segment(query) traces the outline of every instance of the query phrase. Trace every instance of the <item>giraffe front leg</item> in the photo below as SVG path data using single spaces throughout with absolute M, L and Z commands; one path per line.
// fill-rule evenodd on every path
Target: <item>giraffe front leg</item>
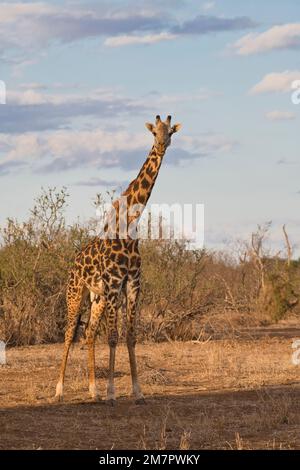
M 139 276 L 128 280 L 127 287 L 127 346 L 128 350 L 131 373 L 133 394 L 136 400 L 136 404 L 145 404 L 145 399 L 142 393 L 138 378 L 137 365 L 135 350 L 136 342 L 136 327 L 138 300 L 140 289 L 140 281 Z
M 91 310 L 91 315 L 90 319 L 86 333 L 86 343 L 88 347 L 88 357 L 89 379 L 89 390 L 91 397 L 95 400 L 99 400 L 99 393 L 96 385 L 95 374 L 95 342 L 97 330 L 102 313 L 103 314 L 105 307 L 105 301 L 104 297 L 99 296 L 93 299 Z
M 107 296 L 106 304 L 107 308 L 108 333 L 109 355 L 109 369 L 107 391 L 107 403 L 113 406 L 116 400 L 115 397 L 114 374 L 115 368 L 115 361 L 116 349 L 118 341 L 117 316 L 118 308 L 118 304 L 119 290 L 115 291 L 110 291 Z

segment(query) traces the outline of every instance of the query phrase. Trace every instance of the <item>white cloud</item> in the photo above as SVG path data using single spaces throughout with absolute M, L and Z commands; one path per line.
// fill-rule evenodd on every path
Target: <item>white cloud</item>
M 215 1 L 209 1 L 205 2 L 202 6 L 202 10 L 207 11 L 211 10 L 215 8 Z
M 116 47 L 132 45 L 141 44 L 150 44 L 157 43 L 163 41 L 176 39 L 177 35 L 165 32 L 157 34 L 151 34 L 142 36 L 138 35 L 126 35 L 110 37 L 104 41 L 104 45 L 111 47 Z
M 42 156 L 43 149 L 41 144 L 41 140 L 37 134 L 31 133 L 26 133 L 12 136 L 7 134 L 0 134 L 0 148 L 2 149 L 3 157 L 0 159 L 5 163 L 13 161 L 21 161 L 30 159 L 30 160 L 38 158 Z
M 78 125 L 78 118 L 82 119 L 80 125 L 90 128 L 92 124 L 91 119 L 100 119 L 104 121 L 108 119 L 116 119 L 117 116 L 124 116 L 130 113 L 142 113 L 147 107 L 143 104 L 138 104 L 137 100 L 126 96 L 118 88 L 108 89 L 103 88 L 88 90 L 84 90 L 84 93 L 77 90 L 73 90 L 66 93 L 61 93 L 51 90 L 44 91 L 36 88 L 32 89 L 23 88 L 18 90 L 8 90 L 7 95 L 7 105 L 0 108 L 1 133 L 14 133 L 12 134 L 34 131 L 43 131 L 59 129 L 73 125 Z
M 92 166 L 102 166 L 106 167 L 118 165 L 118 153 L 122 150 L 135 150 L 145 145 L 145 133 L 132 135 L 125 131 L 114 132 L 95 129 L 90 131 L 75 131 L 63 130 L 50 133 L 36 133 L 32 132 L 18 135 L 0 134 L 0 147 L 4 156 L 1 160 L 5 162 L 19 160 L 34 161 L 41 163 L 49 158 L 61 160 L 63 167 L 63 162 L 73 164 L 77 166 L 81 158 L 83 165 L 87 163 Z
M 17 3 L 5 2 L 1 2 L 1 12 L 0 23 L 11 23 L 21 18 L 19 17 L 29 17 L 33 15 L 50 14 L 57 12 L 57 8 L 48 4 L 42 2 L 22 3 L 21 2 Z
M 271 121 L 286 121 L 293 120 L 296 118 L 296 114 L 292 112 L 284 111 L 280 111 L 274 110 L 276 111 L 273 111 L 266 113 L 266 118 Z
M 162 7 L 158 9 L 153 6 L 146 8 L 141 7 L 140 2 L 134 1 L 130 8 L 125 6 L 115 7 L 108 2 L 95 2 L 88 7 L 85 2 L 79 0 L 74 3 L 63 2 L 49 5 L 50 2 L 35 2 L 1 3 L 0 32 L 0 54 L 4 51 L 12 57 L 21 52 L 24 57 L 14 73 L 20 74 L 23 68 L 35 61 L 41 51 L 53 44 L 66 44 L 93 38 L 104 39 L 107 46 L 114 47 L 132 44 L 152 44 L 163 41 L 172 40 L 183 35 L 199 35 L 229 31 L 249 29 L 256 25 L 249 17 L 243 17 L 225 18 L 202 14 L 180 22 L 174 16 L 169 14 L 170 5 L 165 9 L 164 2 L 160 2 Z M 212 9 L 215 2 L 207 1 L 203 6 L 208 10 Z M 29 63 L 27 57 L 30 52 Z
M 8 102 L 20 105 L 45 104 L 57 104 L 78 103 L 90 100 L 113 101 L 118 100 L 129 100 L 129 98 L 123 95 L 120 89 L 116 88 L 98 88 L 78 93 L 79 85 L 73 84 L 66 85 L 59 83 L 55 83 L 50 86 L 45 85 L 41 83 L 23 83 L 19 86 L 19 90 L 7 90 Z M 140 98 L 130 99 L 133 104 L 145 107 L 149 106 L 149 101 L 153 105 L 157 106 L 178 103 L 183 103 L 191 101 L 201 101 L 206 100 L 212 97 L 220 96 L 220 92 L 214 91 L 203 87 L 194 91 L 179 93 L 162 94 L 154 90 Z M 74 88 L 76 92 L 70 93 L 58 93 L 65 88 Z M 56 91 L 55 94 L 52 89 Z
M 27 83 L 25 82 L 20 84 L 18 88 L 22 90 L 41 90 L 62 89 L 67 89 L 65 90 L 74 89 L 78 89 L 83 87 L 83 85 L 77 82 L 69 82 L 65 83 L 61 82 L 56 82 L 49 84 L 42 83 L 38 82 L 31 82 Z
M 126 120 L 121 120 L 121 126 L 116 126 L 115 121 L 116 115 L 127 115 L 134 110 L 144 114 L 150 102 L 152 107 L 164 106 L 170 108 L 183 102 L 208 99 L 212 93 L 205 88 L 181 94 L 162 95 L 154 91 L 140 98 L 131 98 L 124 96 L 118 88 L 109 89 L 103 88 L 87 90 L 84 95 L 75 91 L 64 94 L 57 91 L 61 84 L 53 90 L 40 83 L 22 83 L 17 90 L 10 90 L 8 94 L 7 106 L 0 108 L 0 120 L 4 123 L 7 119 L 8 125 L 3 126 L 0 135 L 0 145 L 1 161 L 4 165 L 4 172 L 12 171 L 16 164 L 32 165 L 33 171 L 60 171 L 82 167 L 101 168 L 118 167 L 125 169 L 137 169 L 153 142 L 151 134 L 144 131 L 134 135 L 126 125 Z M 213 155 L 231 150 L 235 142 L 219 134 L 207 133 L 195 137 L 180 135 L 173 139 L 171 164 L 177 165 L 183 162 Z M 98 118 L 104 120 L 100 127 Z M 5 113 L 1 118 L 1 111 Z
M 300 48 L 300 23 L 292 23 L 272 27 L 268 30 L 262 33 L 251 33 L 240 38 L 233 46 L 237 54 L 242 55 L 248 55 L 271 51 L 277 49 Z
M 81 154 L 86 151 L 90 154 L 104 154 L 108 152 L 116 152 L 125 148 L 127 150 L 131 150 L 139 148 L 145 144 L 145 133 L 143 133 L 132 135 L 125 131 L 118 131 L 114 132 L 110 131 L 103 131 L 99 129 L 89 131 L 81 131 L 77 132 L 61 131 L 55 133 L 46 138 L 45 144 L 52 155 L 62 155 L 66 157 L 76 154 Z
M 1 162 L 6 166 L 22 163 L 26 165 L 31 165 L 33 170 L 45 172 L 61 171 L 84 167 L 97 168 L 107 168 L 118 167 L 126 170 L 139 168 L 152 144 L 152 138 L 150 133 L 143 132 L 135 134 L 124 130 L 116 131 L 106 131 L 99 129 L 85 131 L 81 130 L 77 131 L 63 130 L 52 132 L 29 132 L 17 135 L 5 134 L 0 134 Z M 168 162 L 175 165 L 182 162 L 215 155 L 231 151 L 236 144 L 233 140 L 229 139 L 222 135 L 210 133 L 200 135 L 196 137 L 188 136 L 178 136 L 171 149 L 172 154 Z
M 268 74 L 258 83 L 250 90 L 250 94 L 256 94 L 272 92 L 290 92 L 292 89 L 292 83 L 295 81 L 300 79 L 300 71 L 286 71 L 279 73 L 272 73 Z
M 125 95 L 120 87 L 109 88 L 85 89 L 68 86 L 66 93 L 61 92 L 63 84 L 56 84 L 49 86 L 37 83 L 22 83 L 17 90 L 8 89 L 7 94 L 7 106 L 0 108 L 1 133 L 18 133 L 61 129 L 67 126 L 76 125 L 91 127 L 98 120 L 110 120 L 110 125 L 115 121 L 116 117 L 122 116 L 122 123 L 125 117 L 132 114 L 144 114 L 147 110 L 155 115 L 155 110 L 164 108 L 169 110 L 168 112 L 175 115 L 178 110 L 178 106 L 190 105 L 219 95 L 218 92 L 205 88 L 201 88 L 183 93 L 162 94 L 155 90 L 141 96 L 130 97 Z
M 218 153 L 224 153 L 232 151 L 238 144 L 238 142 L 223 135 L 218 133 L 208 132 L 210 133 L 204 133 L 197 136 L 178 136 L 178 141 L 181 146 L 186 148 L 191 151 L 195 151 L 197 150 L 206 155 L 210 155 Z
M 21 83 L 19 86 L 20 89 L 31 90 L 46 90 L 48 87 L 45 85 L 41 83 L 37 82 L 31 82 L 27 83 Z
M 155 107 L 159 108 L 163 106 L 168 106 L 173 107 L 173 105 L 181 103 L 184 104 L 193 102 L 204 101 L 217 96 L 220 96 L 220 92 L 215 91 L 204 88 L 200 88 L 197 90 L 188 92 L 167 94 L 162 94 L 158 92 L 153 91 L 145 95 L 141 98 L 135 100 L 135 103 L 146 108 L 149 107 L 149 103 L 151 103 L 151 108 Z
M 84 2 L 77 2 L 73 5 L 63 4 L 50 5 L 46 2 L 12 3 L 1 3 L 0 30 L 0 50 L 6 51 L 11 49 L 14 53 L 17 49 L 36 51 L 53 43 L 69 43 L 87 38 L 106 37 L 147 31 L 152 34 L 165 29 L 169 26 L 169 20 L 161 12 L 137 9 L 133 11 L 112 8 L 108 2 L 88 7 Z
M 10 103 L 20 105 L 34 105 L 51 104 L 55 105 L 83 103 L 91 100 L 112 101 L 123 98 L 116 89 L 102 88 L 94 89 L 83 94 L 85 95 L 73 93 L 62 94 L 48 93 L 43 92 L 47 87 L 40 84 L 31 83 L 33 84 L 22 84 L 21 87 L 22 91 L 10 90 L 7 93 L 7 102 Z M 58 84 L 54 84 L 51 88 L 58 89 L 62 87 Z

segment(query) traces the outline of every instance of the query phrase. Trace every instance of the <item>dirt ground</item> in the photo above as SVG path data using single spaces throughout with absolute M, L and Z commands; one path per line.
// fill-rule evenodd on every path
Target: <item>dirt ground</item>
M 292 364 L 292 340 L 300 337 L 300 330 L 285 335 L 277 330 L 276 335 L 265 333 L 261 335 L 239 339 L 202 342 L 143 344 L 137 347 L 141 382 L 147 401 L 147 405 L 136 405 L 131 396 L 129 368 L 126 347 L 121 343 L 117 351 L 116 379 L 117 403 L 114 408 L 105 404 L 105 396 L 108 355 L 108 346 L 97 343 L 97 377 L 103 401 L 96 403 L 90 400 L 87 389 L 86 351 L 75 344 L 72 350 L 67 370 L 64 404 L 52 402 L 62 353 L 62 345 L 47 345 L 10 349 L 7 354 L 8 364 L 0 367 L 0 449 L 258 449 L 300 449 L 300 367 Z

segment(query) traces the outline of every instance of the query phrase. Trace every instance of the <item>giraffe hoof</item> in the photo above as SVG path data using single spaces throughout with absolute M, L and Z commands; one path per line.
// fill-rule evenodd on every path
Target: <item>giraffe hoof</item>
M 91 397 L 92 401 L 95 402 L 100 402 L 101 400 L 100 396 L 98 395 Z
M 144 397 L 141 397 L 137 399 L 136 398 L 135 403 L 137 405 L 146 405 L 146 401 Z
M 114 407 L 116 403 L 116 399 L 114 399 L 110 398 L 112 399 L 107 399 L 107 405 L 113 407 Z
M 63 402 L 63 395 L 55 395 L 54 400 L 54 402 L 59 403 Z
M 90 396 L 93 401 L 98 401 L 98 400 L 100 397 L 98 389 L 96 385 L 94 384 L 90 384 L 89 386 L 89 390 Z

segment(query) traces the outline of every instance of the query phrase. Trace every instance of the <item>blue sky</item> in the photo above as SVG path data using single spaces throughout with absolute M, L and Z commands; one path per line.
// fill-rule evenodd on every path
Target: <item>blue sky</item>
M 235 0 L 204 1 L 199 0 L 103 1 L 92 2 L 0 2 L 0 77 L 7 85 L 7 104 L 0 106 L 0 225 L 10 216 L 24 221 L 42 187 L 67 185 L 70 195 L 67 217 L 70 222 L 79 217 L 83 222 L 93 215 L 92 199 L 96 193 L 122 185 L 136 175 L 152 143 L 152 138 L 143 124 L 159 113 L 164 116 L 172 113 L 174 121 L 182 123 L 182 130 L 173 138 L 151 198 L 152 203 L 205 203 L 206 243 L 209 247 L 222 247 L 236 239 L 247 237 L 259 222 L 273 221 L 272 240 L 276 247 L 282 245 L 281 225 L 285 222 L 298 255 L 300 188 L 299 127 L 300 107 L 291 102 L 291 83 L 300 77 L 300 9 L 298 0 L 239 1 Z

